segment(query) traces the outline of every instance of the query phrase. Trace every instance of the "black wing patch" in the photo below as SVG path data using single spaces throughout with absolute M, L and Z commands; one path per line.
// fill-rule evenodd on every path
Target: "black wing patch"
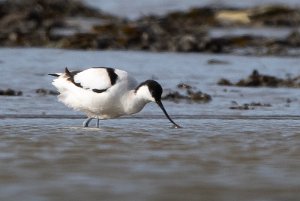
M 103 67 L 106 69 L 111 82 L 112 87 L 116 82 L 118 78 L 118 75 L 116 74 L 114 69 L 112 68 Z M 92 89 L 92 91 L 96 93 L 100 93 L 104 92 L 108 90 L 108 88 L 106 89 L 100 89 L 102 90 L 98 89 Z
M 114 68 L 104 67 L 92 67 L 95 68 L 102 68 L 106 69 L 107 72 L 111 82 L 112 87 L 117 81 L 118 77 L 119 76 L 115 73 L 115 69 Z
M 65 74 L 66 74 L 68 78 L 66 79 L 71 82 L 75 85 L 82 88 L 82 85 L 80 83 L 76 83 L 74 80 L 74 76 L 82 71 L 74 71 L 70 72 L 66 66 L 65 70 Z
M 108 74 L 110 78 L 111 83 L 112 87 L 116 82 L 118 78 L 118 76 L 115 72 L 115 69 L 111 68 L 106 68 Z
M 112 86 L 117 82 L 118 76 L 115 72 L 115 69 L 114 68 L 104 67 L 92 67 L 95 68 L 102 68 L 106 69 L 107 72 L 110 79 L 111 85 Z M 98 93 L 106 92 L 109 89 L 107 88 L 105 89 L 92 89 L 93 92 Z
M 101 93 L 107 91 L 107 89 L 101 89 L 103 90 L 96 89 L 92 89 L 93 92 L 97 93 Z

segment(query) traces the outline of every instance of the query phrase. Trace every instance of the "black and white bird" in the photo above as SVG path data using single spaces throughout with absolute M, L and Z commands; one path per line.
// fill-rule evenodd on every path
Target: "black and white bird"
M 85 113 L 88 118 L 83 122 L 83 126 L 87 127 L 92 119 L 97 119 L 97 127 L 99 127 L 99 119 L 107 119 L 116 118 L 125 115 L 130 115 L 141 111 L 146 104 L 150 102 L 156 102 L 169 120 L 173 123 L 175 128 L 180 128 L 180 126 L 171 119 L 165 109 L 161 101 L 161 97 L 163 90 L 160 84 L 153 80 L 146 80 L 138 85 L 137 81 L 125 71 L 117 69 L 104 67 L 95 67 L 80 71 L 70 71 L 66 67 L 64 73 L 48 74 L 57 77 L 52 83 L 57 89 L 59 93 L 58 97 L 59 101 L 63 102 L 65 105 L 74 109 Z

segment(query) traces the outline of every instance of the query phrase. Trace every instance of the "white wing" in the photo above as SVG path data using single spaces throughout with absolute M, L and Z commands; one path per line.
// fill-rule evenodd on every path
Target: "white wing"
M 91 68 L 86 70 L 85 70 L 76 74 L 73 79 L 76 84 L 80 84 L 81 87 L 85 89 L 90 89 L 105 90 L 111 87 L 112 85 L 111 80 L 109 76 L 106 68 Z
M 91 68 L 75 74 L 73 79 L 75 84 L 85 89 L 96 91 L 100 92 L 105 91 L 115 84 L 122 82 L 123 85 L 127 85 L 127 87 L 131 89 L 137 85 L 137 83 L 135 79 L 128 75 L 129 74 L 125 71 L 119 70 L 120 69 L 106 68 L 103 67 L 99 68 Z

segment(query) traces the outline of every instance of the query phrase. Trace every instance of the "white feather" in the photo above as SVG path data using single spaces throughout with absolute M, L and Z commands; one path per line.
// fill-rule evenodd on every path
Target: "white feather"
M 67 79 L 66 74 L 63 74 L 53 81 L 52 84 L 57 88 L 60 93 L 58 99 L 66 105 L 76 110 L 81 111 L 87 114 L 87 116 L 101 119 L 114 118 L 131 112 L 126 110 L 126 101 L 122 102 L 124 98 L 131 94 L 133 89 L 138 85 L 135 79 L 128 75 L 128 73 L 124 71 L 115 69 L 115 73 L 119 76 L 116 85 L 111 86 L 110 80 L 106 70 L 103 68 L 92 68 L 83 71 L 74 76 L 74 81 L 81 84 L 83 88 L 77 86 L 73 83 Z M 85 88 L 93 89 L 91 88 L 101 89 L 101 87 L 108 88 L 107 91 L 100 93 L 96 93 L 90 90 L 86 90 Z
M 111 87 L 111 83 L 110 78 L 105 68 L 90 68 L 79 73 L 74 76 L 74 82 L 76 83 L 80 83 L 83 88 L 88 89 L 106 89 L 110 87 Z

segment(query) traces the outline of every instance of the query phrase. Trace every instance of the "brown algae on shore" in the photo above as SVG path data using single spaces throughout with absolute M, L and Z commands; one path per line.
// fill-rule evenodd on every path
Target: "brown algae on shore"
M 235 83 L 233 83 L 227 79 L 223 78 L 218 81 L 218 85 L 228 86 L 249 87 L 282 87 L 299 88 L 300 86 L 300 76 L 291 77 L 289 76 L 286 78 L 279 78 L 274 76 L 262 74 L 259 73 L 258 70 L 253 70 L 253 71 L 247 78 L 243 79 Z
M 150 15 L 134 20 L 125 19 L 108 14 L 85 5 L 80 2 L 68 0 L 62 2 L 57 0 L 53 1 L 38 0 L 18 1 L 0 1 L 0 27 L 1 33 L 0 44 L 7 47 L 22 46 L 51 47 L 79 49 L 120 49 L 162 51 L 195 52 L 232 53 L 259 55 L 300 55 L 300 36 L 298 28 L 300 24 L 299 8 L 292 8 L 284 6 L 263 6 L 246 9 L 209 7 L 193 8 L 187 11 L 176 11 L 162 16 Z M 215 28 L 227 29 L 247 26 L 248 28 L 265 27 L 289 28 L 289 35 L 279 38 L 254 34 L 240 35 L 226 35 L 219 37 L 214 37 L 209 33 Z M 290 48 L 296 49 L 290 52 Z

